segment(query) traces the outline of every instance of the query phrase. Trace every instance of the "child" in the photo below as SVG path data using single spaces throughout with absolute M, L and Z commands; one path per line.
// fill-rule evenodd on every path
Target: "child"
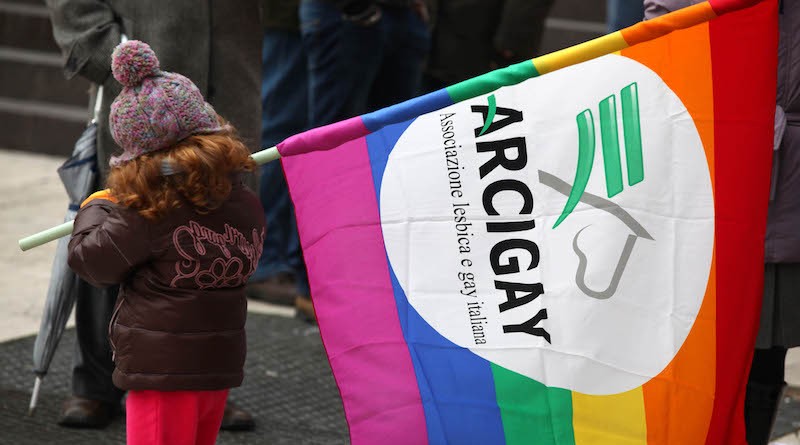
M 69 248 L 69 264 L 80 276 L 98 287 L 121 283 L 117 304 L 108 331 L 116 364 L 112 380 L 117 387 L 129 391 L 126 404 L 128 444 L 214 444 L 220 425 L 229 388 L 242 384 L 245 353 L 246 284 L 261 255 L 265 225 L 259 198 L 241 183 L 241 173 L 254 170 L 254 162 L 232 128 L 221 119 L 190 80 L 178 74 L 160 71 L 157 57 L 146 43 L 130 40 L 117 47 L 112 56 L 112 74 L 125 87 L 111 106 L 110 126 L 113 137 L 124 150 L 123 155 L 112 158 L 107 190 L 93 194 L 84 202 L 76 218 Z

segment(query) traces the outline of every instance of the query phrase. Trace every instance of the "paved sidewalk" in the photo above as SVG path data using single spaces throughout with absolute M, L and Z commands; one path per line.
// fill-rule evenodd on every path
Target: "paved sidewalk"
M 27 252 L 21 252 L 17 243 L 18 239 L 61 223 L 64 217 L 68 199 L 55 170 L 65 160 L 55 157 L 0 150 L 0 220 L 3 226 L 0 232 L 0 280 L 3 284 L 3 290 L 0 294 L 0 305 L 3 309 L 0 318 L 0 341 L 37 332 L 48 285 L 52 260 L 57 243 L 50 243 Z
M 43 387 L 37 414 L 31 418 L 25 416 L 33 380 L 30 370 L 33 336 L 37 332 L 47 289 L 55 242 L 23 253 L 18 248 L 17 239 L 62 223 L 67 197 L 55 172 L 64 159 L 0 149 L 0 219 L 3 225 L 0 231 L 0 282 L 4 283 L 0 296 L 0 433 L 0 444 L 40 444 L 49 442 L 63 444 L 107 444 L 124 443 L 124 422 L 120 419 L 104 432 L 61 429 L 54 424 L 61 400 L 69 391 L 69 356 L 74 340 L 74 331 L 68 329 Z M 249 309 L 253 313 L 248 322 L 249 346 L 245 386 L 232 392 L 231 398 L 255 413 L 259 427 L 254 433 L 221 434 L 218 444 L 335 444 L 348 442 L 338 391 L 335 386 L 316 329 L 292 318 L 292 310 L 253 302 Z M 776 428 L 777 445 L 800 445 L 800 439 L 793 431 L 800 431 L 800 349 L 791 350 L 787 363 L 787 380 L 794 389 L 786 395 Z

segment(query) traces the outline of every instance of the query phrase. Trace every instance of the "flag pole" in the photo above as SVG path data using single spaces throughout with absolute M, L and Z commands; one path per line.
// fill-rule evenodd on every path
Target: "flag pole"
M 69 221 L 21 239 L 18 242 L 19 246 L 22 251 L 26 251 L 71 234 L 73 226 L 73 221 Z M 251 155 L 256 164 L 261 165 L 271 162 L 280 158 L 281 156 L 276 147 L 272 147 L 256 152 Z

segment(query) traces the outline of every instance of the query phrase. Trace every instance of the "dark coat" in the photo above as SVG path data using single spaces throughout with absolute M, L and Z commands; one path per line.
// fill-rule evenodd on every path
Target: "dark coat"
M 436 0 L 431 8 L 435 13 L 435 20 L 432 32 L 432 44 L 427 71 L 428 75 L 447 85 L 453 84 L 487 72 L 491 70 L 490 63 L 495 60 L 499 50 L 507 50 L 513 53 L 513 59 L 504 62 L 517 62 L 535 57 L 538 51 L 544 29 L 544 22 L 554 0 Z
M 780 145 L 773 158 L 773 191 L 770 203 L 767 224 L 765 252 L 765 260 L 769 263 L 765 269 L 765 297 L 763 302 L 760 328 L 757 340 L 757 347 L 764 348 L 779 346 L 787 348 L 800 346 L 800 325 L 797 320 L 800 315 L 800 224 L 800 32 L 800 0 L 782 0 L 783 8 L 779 18 L 780 33 L 778 61 L 777 105 L 784 110 L 785 121 L 776 123 L 778 128 L 785 125 Z
M 104 85 L 98 152 L 101 167 L 107 168 L 109 157 L 120 150 L 114 142 L 108 129 L 108 116 L 112 100 L 121 92 L 121 87 L 110 74 L 110 56 L 124 33 L 128 38 L 144 41 L 152 47 L 159 59 L 163 70 L 181 73 L 192 80 L 215 110 L 233 124 L 248 147 L 255 152 L 259 149 L 261 117 L 260 91 L 261 79 L 261 44 L 263 34 L 259 0 L 209 0 L 205 1 L 189 0 L 46 0 L 50 11 L 54 37 L 64 56 L 66 78 L 81 75 L 94 83 Z
M 265 30 L 280 30 L 299 31 L 299 8 L 300 0 L 262 0 L 262 20 Z
M 769 210 L 766 249 L 766 261 L 774 263 L 800 263 L 800 31 L 800 0 L 783 0 L 783 13 L 779 16 L 780 32 L 778 66 L 777 103 L 783 110 L 785 115 L 785 128 L 780 146 L 774 157 L 776 180 L 775 189 Z
M 380 5 L 392 7 L 407 7 L 411 5 L 414 0 L 328 0 L 329 2 L 334 4 L 339 10 L 345 13 L 356 14 L 367 9 L 373 5 Z
M 243 290 L 248 278 L 255 269 L 263 248 L 265 222 L 258 198 L 245 186 L 237 184 L 221 208 L 206 214 L 199 214 L 188 204 L 174 210 L 156 223 L 147 221 L 136 212 L 103 199 L 95 199 L 78 212 L 69 246 L 68 264 L 79 276 L 98 287 L 120 284 L 120 292 L 109 330 L 109 335 L 116 367 L 113 373 L 114 384 L 122 390 L 216 390 L 239 386 L 242 381 L 246 348 L 245 327 L 247 302 Z
M 644 0 L 645 19 L 649 19 L 657 17 L 670 12 L 690 6 L 694 4 L 701 3 L 706 0 Z

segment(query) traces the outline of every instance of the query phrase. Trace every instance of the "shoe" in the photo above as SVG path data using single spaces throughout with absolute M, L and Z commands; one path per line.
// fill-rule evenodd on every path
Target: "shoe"
M 255 427 L 255 423 L 252 415 L 248 412 L 240 408 L 233 403 L 229 401 L 226 404 L 220 429 L 230 431 L 252 431 Z
M 297 290 L 291 274 L 283 273 L 258 282 L 248 283 L 245 287 L 246 297 L 256 300 L 274 304 L 289 306 L 293 305 Z
M 296 317 L 301 319 L 309 323 L 316 323 L 316 317 L 314 308 L 312 302 L 311 298 L 306 296 L 297 296 L 294 301 L 296 312 Z
M 110 424 L 117 412 L 114 405 L 110 403 L 102 401 L 86 399 L 81 397 L 72 396 L 64 402 L 61 416 L 58 422 L 59 425 L 73 428 L 89 428 L 100 429 L 104 428 Z

